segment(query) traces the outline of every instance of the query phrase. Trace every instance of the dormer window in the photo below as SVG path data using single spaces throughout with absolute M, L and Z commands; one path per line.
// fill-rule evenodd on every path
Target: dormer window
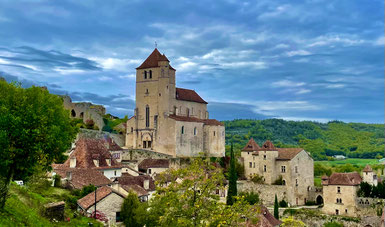
M 93 162 L 96 167 L 99 167 L 99 160 L 98 159 L 94 159 Z

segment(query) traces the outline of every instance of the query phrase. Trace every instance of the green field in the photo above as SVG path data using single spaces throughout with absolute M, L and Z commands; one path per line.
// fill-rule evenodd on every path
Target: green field
M 350 164 L 360 166 L 366 166 L 368 163 L 369 165 L 380 164 L 377 159 L 363 159 L 350 158 L 343 160 L 325 161 L 316 161 L 313 163 L 319 163 L 325 165 L 332 166 L 332 167 L 334 166 L 346 164 Z

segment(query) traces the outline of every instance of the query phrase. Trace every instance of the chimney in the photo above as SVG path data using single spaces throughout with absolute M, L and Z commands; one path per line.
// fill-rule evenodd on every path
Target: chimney
M 66 179 L 70 181 L 71 179 L 72 181 L 72 172 L 68 171 L 67 173 L 66 171 Z
M 149 179 L 145 179 L 143 183 L 143 188 L 146 190 L 150 189 L 149 188 Z
M 71 157 L 70 162 L 70 168 L 75 168 L 76 166 L 76 157 L 72 156 L 74 157 Z

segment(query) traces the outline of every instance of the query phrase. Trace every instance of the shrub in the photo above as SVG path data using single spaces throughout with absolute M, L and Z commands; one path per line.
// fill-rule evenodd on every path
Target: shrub
M 84 186 L 80 192 L 80 193 L 79 197 L 81 198 L 96 190 L 96 187 L 93 185 L 91 184 L 87 186 Z
M 306 201 L 305 205 L 309 206 L 316 205 L 318 204 L 314 201 Z
M 341 223 L 332 221 L 332 222 L 325 223 L 324 226 L 325 227 L 343 227 L 343 223 L 342 225 Z
M 254 175 L 251 179 L 252 182 L 260 184 L 264 184 L 263 177 L 258 175 L 257 173 L 256 175 Z
M 93 129 L 95 124 L 93 120 L 91 119 L 88 119 L 88 121 L 87 119 L 85 123 L 87 124 L 85 125 L 87 129 Z
M 257 204 L 259 201 L 259 194 L 256 193 L 252 191 L 250 192 L 243 192 L 239 193 L 239 196 L 243 196 L 245 200 L 246 201 L 251 205 Z
M 293 216 L 297 214 L 298 212 L 298 210 L 294 209 L 289 209 L 291 208 L 284 210 L 283 215 L 289 214 L 289 216 Z
M 288 207 L 288 203 L 283 199 L 279 202 L 279 207 Z
M 279 179 L 276 179 L 273 183 L 273 185 L 283 185 L 283 179 L 281 175 L 277 178 Z
M 54 182 L 54 187 L 61 187 L 61 176 L 57 174 L 56 175 L 55 174 L 53 178 Z

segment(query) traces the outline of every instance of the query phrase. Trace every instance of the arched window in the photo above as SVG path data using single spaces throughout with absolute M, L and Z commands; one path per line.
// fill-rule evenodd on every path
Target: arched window
M 80 114 L 80 118 L 84 118 L 84 112 L 81 112 Z
M 71 114 L 72 117 L 76 117 L 76 113 L 75 110 L 72 109 Z
M 182 126 L 181 129 L 181 134 L 184 134 L 184 126 Z
M 149 123 L 150 119 L 150 109 L 148 105 L 146 107 L 146 119 L 145 117 L 146 121 L 146 127 L 150 127 L 150 121 Z
M 152 70 L 149 70 L 149 79 L 152 79 Z
M 194 135 L 197 135 L 197 129 L 198 128 L 194 127 Z
M 147 79 L 147 71 L 144 71 L 144 79 Z
M 286 181 L 284 180 L 282 180 L 282 185 L 286 185 Z
M 186 108 L 186 116 L 189 117 L 190 116 L 190 112 L 189 108 Z

